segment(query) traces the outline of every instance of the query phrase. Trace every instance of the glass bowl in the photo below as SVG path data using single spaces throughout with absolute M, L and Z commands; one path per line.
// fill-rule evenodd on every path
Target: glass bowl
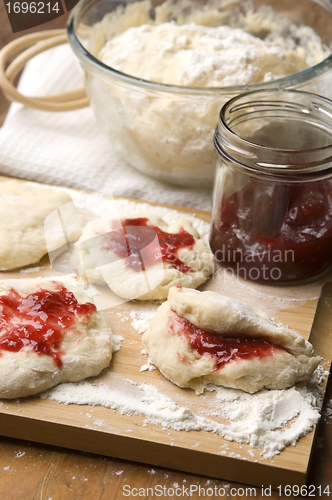
M 125 74 L 104 64 L 96 57 L 100 49 L 115 33 L 99 27 L 106 14 L 136 2 L 128 0 L 81 0 L 73 10 L 68 21 L 68 33 L 70 45 L 84 68 L 86 90 L 94 113 L 106 132 L 118 157 L 125 162 L 146 174 L 161 180 L 184 186 L 207 186 L 213 183 L 216 159 L 213 143 L 214 130 L 218 120 L 219 112 L 224 103 L 235 96 L 248 91 L 291 88 L 303 90 L 332 98 L 332 54 L 321 62 L 296 74 L 264 83 L 226 87 L 188 87 L 156 83 Z M 298 25 L 304 24 L 313 28 L 327 47 L 332 48 L 332 6 L 330 0 L 252 0 L 254 11 L 263 5 L 270 5 L 274 10 Z M 156 5 L 165 4 L 164 0 L 151 0 L 152 7 L 148 15 L 154 20 Z M 228 8 L 241 10 L 244 0 L 229 0 Z M 191 5 L 204 7 L 209 0 L 198 0 Z M 181 6 L 181 0 L 174 0 L 174 4 Z M 119 32 L 123 28 L 119 17 Z M 261 38 L 265 33 L 258 33 Z

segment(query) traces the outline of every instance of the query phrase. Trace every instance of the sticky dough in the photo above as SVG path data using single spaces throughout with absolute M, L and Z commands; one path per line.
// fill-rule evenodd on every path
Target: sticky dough
M 309 378 L 319 363 L 319 358 L 314 356 L 312 345 L 296 332 L 284 326 L 273 322 L 263 313 L 258 313 L 244 303 L 212 292 L 202 292 L 175 287 L 170 290 L 168 300 L 160 307 L 143 336 L 143 340 L 152 361 L 167 378 L 180 387 L 190 387 L 199 392 L 209 383 L 242 390 L 253 393 L 263 389 L 284 389 Z M 216 360 L 209 353 L 200 354 L 191 347 L 190 343 L 177 327 L 177 315 L 185 319 L 198 328 L 220 337 L 261 338 L 277 346 L 273 355 L 259 358 L 254 357 L 232 360 L 216 369 Z
M 113 334 L 105 315 L 100 312 L 92 312 L 88 321 L 77 321 L 75 326 L 66 332 L 58 350 L 64 353 L 61 356 L 62 366 L 58 367 L 53 358 L 49 355 L 39 354 L 32 350 L 31 346 L 26 346 L 18 352 L 13 352 L 0 349 L 0 398 L 6 398 L 10 399 L 33 395 L 64 382 L 76 382 L 91 376 L 95 376 L 108 366 L 112 357 L 113 347 Z M 7 294 L 10 289 L 17 291 L 22 297 L 26 297 L 40 288 L 45 290 L 56 291 L 57 284 L 63 285 L 74 294 L 79 303 L 91 302 L 82 282 L 70 274 L 62 279 L 43 278 L 14 280 L 5 280 L 0 283 L 0 296 Z M 6 325 L 1 325 L 0 330 L 0 340 L 6 329 Z
M 190 272 L 183 272 L 173 267 L 170 263 L 159 261 L 154 265 L 138 272 L 131 269 L 126 263 L 126 258 L 119 259 L 108 247 L 102 235 L 117 229 L 122 230 L 121 220 L 114 220 L 98 219 L 87 224 L 78 243 L 80 258 L 77 253 L 74 262 L 78 269 L 83 264 L 81 271 L 91 283 L 107 284 L 116 295 L 125 299 L 152 300 L 158 300 L 166 298 L 171 287 L 178 285 L 195 288 L 206 281 L 214 271 L 214 257 L 211 251 L 202 240 L 190 221 L 184 219 L 180 219 L 169 225 L 161 218 L 150 213 L 144 213 L 126 217 L 126 219 L 135 219 L 139 217 L 147 218 L 150 224 L 158 227 L 168 233 L 177 233 L 183 229 L 194 237 L 194 246 L 186 248 L 180 248 L 177 253 L 178 258 L 190 268 Z

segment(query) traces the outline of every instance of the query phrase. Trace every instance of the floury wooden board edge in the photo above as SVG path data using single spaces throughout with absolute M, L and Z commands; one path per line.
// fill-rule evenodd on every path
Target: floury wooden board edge
M 0 420 L 1 429 L 5 429 L 5 436 L 52 445 L 84 451 L 147 464 L 153 466 L 159 466 L 209 477 L 238 482 L 259 487 L 271 487 L 276 490 L 278 486 L 295 485 L 304 485 L 306 481 L 307 470 L 302 468 L 300 464 L 298 470 L 289 467 L 285 461 L 283 465 L 256 463 L 219 455 L 209 451 L 195 450 L 189 448 L 190 444 L 186 445 L 185 440 L 179 439 L 179 443 L 173 446 L 161 442 L 160 436 L 154 436 L 150 431 L 148 436 L 133 436 L 125 436 L 114 432 L 107 435 L 103 432 L 83 428 L 76 424 L 78 418 L 73 411 L 73 422 L 65 424 L 48 420 L 49 416 L 56 410 L 55 403 L 41 407 L 42 413 L 37 410 L 39 418 L 31 416 L 27 418 L 21 415 L 5 414 L 1 409 Z M 300 451 L 298 455 L 299 462 L 303 462 L 303 456 Z M 309 448 L 312 443 L 308 443 Z
M 5 436 L 12 437 L 130 460 L 257 486 L 271 486 L 302 485 L 306 482 L 314 440 L 315 430 L 299 440 L 296 446 L 290 446 L 270 460 L 261 458 L 258 450 L 253 449 L 246 445 L 228 441 L 220 436 L 203 431 L 180 432 L 145 423 L 145 417 L 123 414 L 100 406 L 64 405 L 50 400 L 33 397 L 19 400 L 0 402 L 0 433 Z M 109 316 L 114 332 L 125 338 L 120 351 L 114 355 L 108 372 L 134 381 L 138 384 L 144 382 L 156 385 L 160 391 L 181 402 L 182 390 L 163 378 L 157 370 L 152 372 L 140 372 L 140 367 L 147 362 L 141 351 L 143 347 L 140 336 L 128 322 L 123 323 L 117 313 Z M 308 339 L 314 317 L 313 340 L 318 353 L 331 360 L 332 330 L 330 326 L 332 310 L 332 286 L 326 285 L 315 317 L 317 300 L 294 302 L 291 307 L 278 310 L 275 318 L 300 332 L 304 337 Z M 145 304 L 125 303 L 119 310 L 123 316 L 135 309 L 145 310 Z M 195 214 L 205 220 L 209 221 L 209 213 L 200 211 L 170 206 L 184 213 Z M 50 274 L 48 259 L 44 258 L 41 264 L 44 268 L 40 273 L 28 274 L 29 278 Z M 195 405 L 196 400 L 204 404 L 203 396 L 198 396 L 185 390 L 186 397 Z M 0 273 L 1 279 L 12 278 L 25 278 L 20 272 Z M 112 377 L 112 386 L 116 388 L 117 378 Z

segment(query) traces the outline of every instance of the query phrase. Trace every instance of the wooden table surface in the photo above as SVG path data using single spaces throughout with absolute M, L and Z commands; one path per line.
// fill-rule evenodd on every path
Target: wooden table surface
M 247 486 L 243 484 L 211 479 L 150 466 L 142 465 L 100 456 L 23 441 L 0 437 L 0 500 L 109 500 L 127 498 L 153 498 L 152 490 L 165 492 L 159 498 L 204 498 L 204 488 L 206 494 L 205 498 L 222 498 L 218 493 L 219 488 L 225 488 L 226 496 L 233 498 L 265 498 L 260 488 L 246 490 Z M 328 485 L 332 494 L 332 408 L 325 405 L 325 416 L 319 424 L 317 445 L 314 451 L 308 484 L 316 485 L 316 497 L 320 497 L 318 487 L 322 486 L 322 492 Z M 23 33 L 13 34 L 3 4 L 0 0 L 0 48 Z M 33 30 L 26 30 L 24 34 L 32 31 L 65 27 L 66 15 Z M 0 90 L 0 126 L 8 112 L 9 105 Z M 326 403 L 332 398 L 332 384 L 330 380 L 327 392 Z M 268 498 L 290 498 L 272 491 Z M 194 493 L 189 497 L 190 487 Z M 145 489 L 140 491 L 132 488 Z M 328 495 L 321 495 L 323 499 Z M 176 487 L 182 489 L 176 491 Z

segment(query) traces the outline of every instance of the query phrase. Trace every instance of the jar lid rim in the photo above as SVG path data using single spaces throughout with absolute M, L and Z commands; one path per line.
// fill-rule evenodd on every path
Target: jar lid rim
M 279 175 L 287 175 L 291 172 L 297 175 L 302 175 L 332 168 L 332 101 L 324 97 L 307 92 L 295 90 L 283 90 L 275 89 L 254 91 L 239 95 L 228 101 L 220 110 L 220 118 L 215 130 L 214 142 L 217 150 L 228 152 L 229 156 L 248 164 L 252 168 L 260 171 L 273 172 Z M 314 128 L 319 128 L 328 134 L 328 144 L 314 148 L 302 149 L 275 147 L 269 147 L 242 137 L 232 129 L 232 125 L 238 125 L 250 120 L 266 118 L 276 117 L 276 122 L 280 125 L 280 119 L 295 116 L 296 120 L 302 120 L 301 114 L 303 114 L 303 120 Z M 310 119 L 306 119 L 309 115 Z
M 216 129 L 214 136 L 214 145 L 218 154 L 225 157 L 230 161 L 240 167 L 253 173 L 273 177 L 278 177 L 284 179 L 287 177 L 288 181 L 292 175 L 295 180 L 302 180 L 306 179 L 309 180 L 332 177 L 332 145 L 331 148 L 331 155 L 321 161 L 306 163 L 291 164 L 287 163 L 272 163 L 257 161 L 257 157 L 248 155 L 245 156 L 249 160 L 245 163 L 242 161 L 244 156 L 239 149 L 230 147 L 223 140 L 222 142 L 221 137 Z M 288 154 L 289 154 L 289 151 L 284 151 Z

